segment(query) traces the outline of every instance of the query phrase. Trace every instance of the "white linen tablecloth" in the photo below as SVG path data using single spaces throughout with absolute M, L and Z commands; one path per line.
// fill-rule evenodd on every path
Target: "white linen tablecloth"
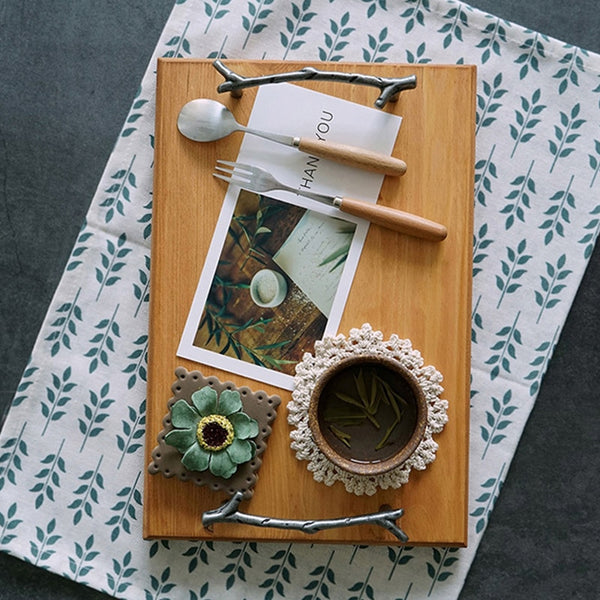
M 600 224 L 599 176 L 600 166 L 600 57 L 450 0 L 243 0 L 177 0 L 111 156 L 49 310 L 0 437 L 0 548 L 22 559 L 118 597 L 129 598 L 367 598 L 437 598 L 446 600 L 457 597 L 476 551 L 596 239 Z M 469 545 L 468 549 L 165 541 L 143 541 L 141 535 L 146 358 L 151 227 L 155 62 L 159 56 L 390 62 L 470 63 L 478 65 L 473 308 L 472 399 Z

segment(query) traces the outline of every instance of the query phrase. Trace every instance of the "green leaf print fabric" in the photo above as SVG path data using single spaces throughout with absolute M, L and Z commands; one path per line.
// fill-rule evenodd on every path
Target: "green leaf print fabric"
M 24 560 L 117 597 L 132 599 L 168 598 L 189 599 L 228 597 L 255 599 L 289 598 L 456 599 L 487 523 L 598 234 L 600 223 L 600 57 L 451 0 L 177 0 L 108 162 L 25 371 L 0 438 L 0 548 Z M 226 58 L 470 64 L 478 65 L 473 283 L 469 545 L 467 549 L 172 541 L 144 541 L 141 536 L 151 224 L 155 71 L 156 57 L 218 57 Z

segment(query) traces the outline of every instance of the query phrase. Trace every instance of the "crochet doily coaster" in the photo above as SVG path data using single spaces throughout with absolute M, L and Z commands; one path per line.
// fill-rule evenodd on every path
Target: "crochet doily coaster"
M 379 489 L 398 488 L 407 483 L 412 469 L 424 470 L 435 458 L 438 445 L 431 436 L 441 432 L 448 420 L 447 414 L 448 402 L 439 396 L 444 392 L 441 385 L 442 375 L 434 366 L 425 366 L 420 352 L 412 347 L 411 341 L 392 334 L 389 340 L 384 340 L 382 332 L 373 330 L 369 324 L 365 324 L 359 329 L 352 329 L 347 339 L 343 334 L 328 336 L 315 343 L 314 355 L 306 352 L 296 367 L 292 399 L 288 404 L 288 422 L 293 428 L 290 433 L 291 447 L 299 460 L 309 461 L 307 467 L 316 481 L 331 485 L 340 480 L 348 492 L 358 495 L 372 495 Z M 362 354 L 375 355 L 397 360 L 414 374 L 424 393 L 428 409 L 427 423 L 423 439 L 413 454 L 399 467 L 385 473 L 373 476 L 351 474 L 332 463 L 320 450 L 313 439 L 309 424 L 308 412 L 311 395 L 317 381 L 323 372 L 340 360 Z
M 245 499 L 252 497 L 257 479 L 257 473 L 262 463 L 261 456 L 266 449 L 267 439 L 271 433 L 271 426 L 276 416 L 276 412 L 281 400 L 279 396 L 270 396 L 262 391 L 255 392 L 246 386 L 236 387 L 232 382 L 222 382 L 215 376 L 205 378 L 199 371 L 188 371 L 181 366 L 174 371 L 177 379 L 172 386 L 173 397 L 167 403 L 169 411 L 163 419 L 163 428 L 157 438 L 158 444 L 152 452 L 152 461 L 148 467 L 150 474 L 162 473 L 167 478 L 176 477 L 183 481 L 189 481 L 201 486 L 207 486 L 216 491 L 222 490 L 233 496 L 239 490 Z M 228 479 L 217 477 L 208 471 L 188 471 L 181 462 L 182 454 L 174 447 L 165 442 L 165 435 L 174 429 L 171 423 L 171 408 L 180 399 L 184 399 L 190 404 L 192 393 L 208 385 L 212 386 L 219 394 L 225 389 L 239 392 L 245 413 L 258 422 L 259 434 L 254 440 L 256 447 L 256 454 L 252 460 L 239 466 L 235 474 Z

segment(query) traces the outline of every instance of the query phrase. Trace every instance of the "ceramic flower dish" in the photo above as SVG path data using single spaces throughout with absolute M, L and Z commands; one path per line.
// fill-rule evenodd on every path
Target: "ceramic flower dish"
M 257 473 L 262 462 L 261 457 L 266 448 L 267 440 L 281 400 L 277 395 L 270 396 L 262 391 L 255 392 L 244 386 L 239 388 L 230 382 L 221 382 L 215 377 L 206 378 L 198 371 L 188 372 L 184 367 L 178 367 L 175 372 L 177 379 L 172 386 L 173 397 L 167 402 L 168 412 L 163 419 L 163 428 L 159 434 L 148 469 L 151 474 L 162 473 L 166 478 L 174 477 L 232 495 L 240 490 L 245 498 L 251 498 L 257 479 Z M 210 465 L 216 455 L 220 461 L 218 465 Z

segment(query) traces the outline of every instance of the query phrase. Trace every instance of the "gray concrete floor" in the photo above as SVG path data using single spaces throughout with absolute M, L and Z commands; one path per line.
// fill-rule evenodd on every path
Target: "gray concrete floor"
M 22 2 L 18 0 L 0 0 L 0 197 L 0 416 L 12 397 L 82 221 L 161 30 L 171 10 L 171 0 L 77 0 Z M 586 600 L 600 597 L 597 570 L 599 515 L 599 456 L 597 445 L 599 425 L 598 379 L 600 351 L 600 249 L 596 249 L 571 312 L 487 530 L 461 596 L 461 600 L 570 598 Z M 600 53 L 600 13 L 597 0 L 579 0 L 567 4 L 560 0 L 472 0 L 473 5 L 546 34 Z M 107 597 L 0 553 L 0 599 L 91 600 Z

